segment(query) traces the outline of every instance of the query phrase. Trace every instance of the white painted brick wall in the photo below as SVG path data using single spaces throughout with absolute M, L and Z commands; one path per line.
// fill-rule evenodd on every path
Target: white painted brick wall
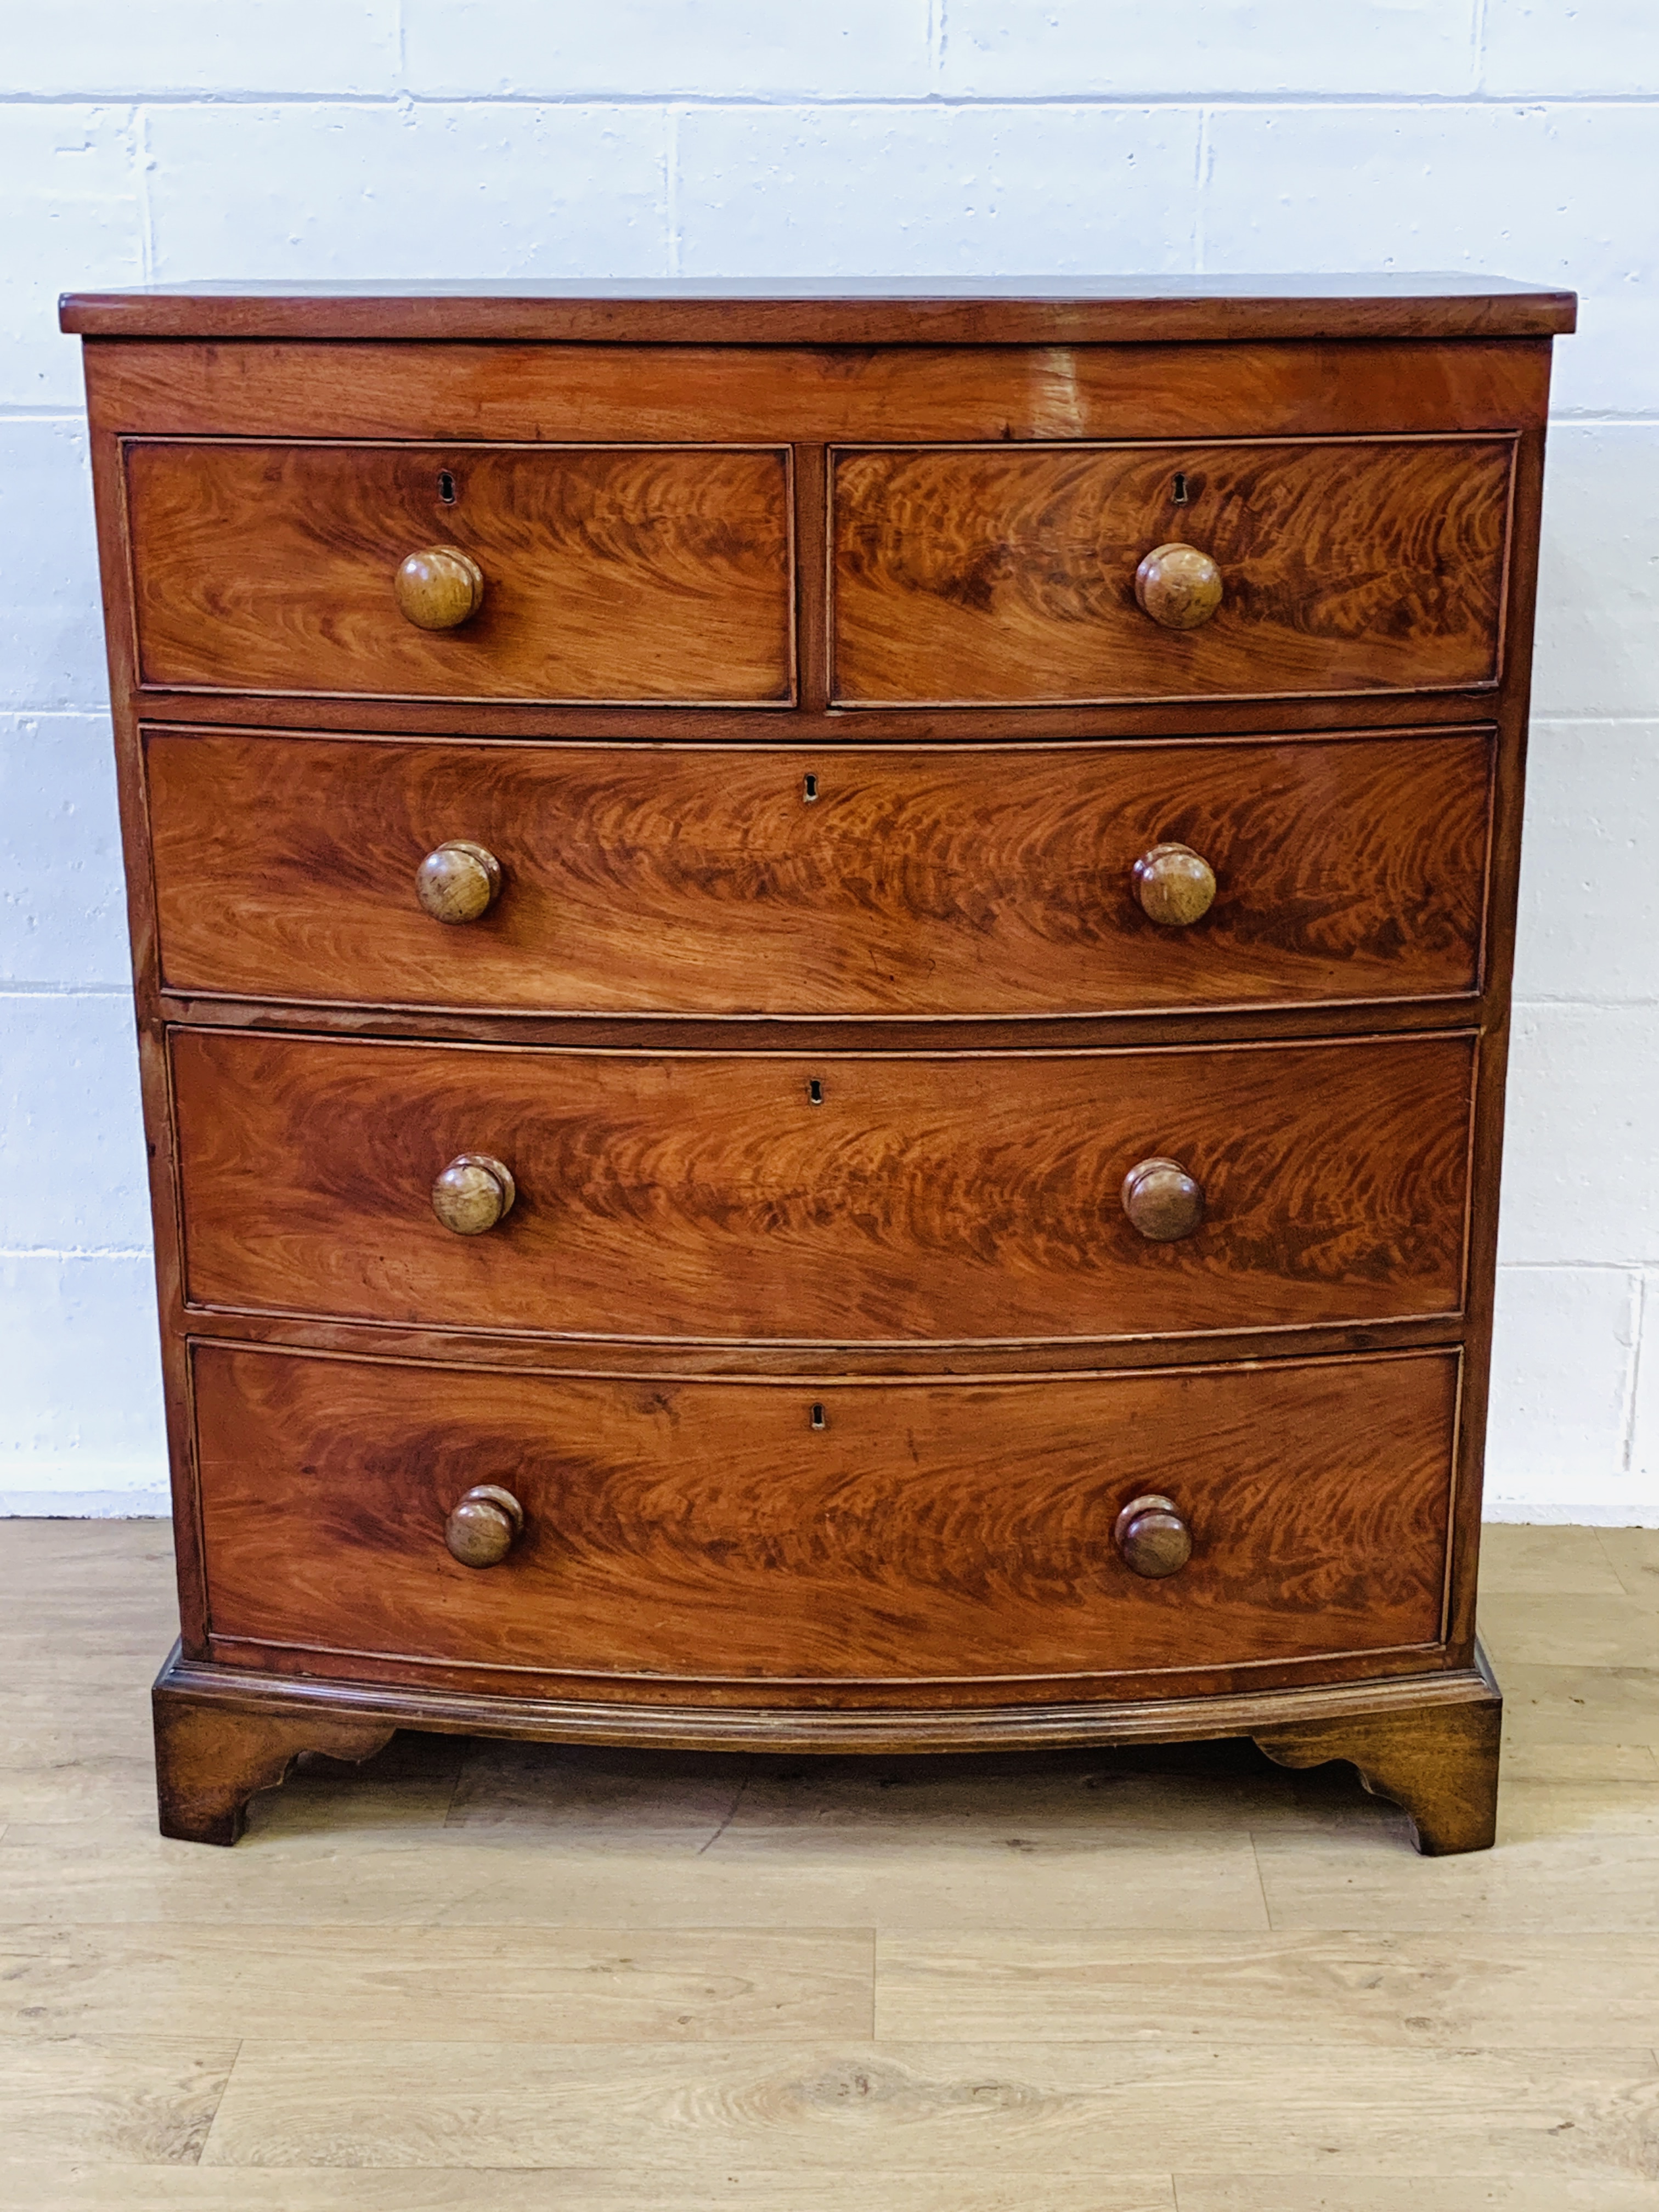
M 98 602 L 75 346 L 55 332 L 54 295 L 64 286 L 197 278 L 1211 271 L 1454 268 L 1565 282 L 1583 294 L 1582 334 L 1559 348 L 1548 494 L 1491 1458 L 1491 1510 L 1503 1517 L 1659 1522 L 1659 7 L 1651 0 L 844 0 L 787 10 L 767 0 L 9 0 L 0 36 L 0 1510 L 143 1510 L 161 1497 L 161 1429 Z

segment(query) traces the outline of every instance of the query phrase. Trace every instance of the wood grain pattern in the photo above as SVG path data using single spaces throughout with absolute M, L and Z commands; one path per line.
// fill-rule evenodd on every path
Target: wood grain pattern
M 1005 1384 L 837 1387 L 814 1429 L 810 1389 L 500 1376 L 484 1370 L 426 1371 L 202 1345 L 195 1357 L 198 1445 L 211 1616 L 216 1637 L 564 1672 L 718 1680 L 969 1678 L 990 1702 L 1014 1700 L 1019 1676 L 1177 1670 L 1218 1663 L 1436 1642 L 1439 1634 L 1457 1383 L 1455 1354 Z M 481 1575 L 450 1559 L 443 1525 L 455 1498 L 478 1480 L 506 1482 L 524 1504 L 526 1529 L 507 1562 Z M 1111 1532 L 1122 1504 L 1165 1484 L 1193 1528 L 1194 1555 L 1177 1577 L 1143 1581 L 1118 1558 Z
M 780 2044 L 763 2054 L 751 2044 L 635 2051 L 625 2067 L 606 2049 L 356 2043 L 295 2045 L 248 2038 L 204 2154 L 203 2165 L 308 2166 L 330 2157 L 362 2166 L 573 2166 L 633 2162 L 681 2189 L 696 2178 L 718 2206 L 727 2173 L 756 2171 L 787 2142 L 793 2170 L 835 2176 L 846 2200 L 863 2194 L 884 2162 L 975 2185 L 1000 2174 L 1032 2199 L 1049 2172 L 1175 2171 L 1184 2197 L 1191 2174 L 1292 2173 L 1318 2188 L 1291 2201 L 1297 2212 L 1414 2212 L 1420 2197 L 1365 2198 L 1348 2185 L 1420 2171 L 1430 2141 L 1436 2172 L 1462 2185 L 1439 2203 L 1465 2212 L 1617 2212 L 1632 2172 L 1648 2182 L 1658 2166 L 1652 2111 L 1659 2087 L 1650 2046 L 1607 2043 L 1590 2051 L 1303 2049 L 1289 2080 L 1283 2053 L 1270 2048 L 1076 2044 Z M 1560 2194 L 1516 2206 L 1492 2188 L 1517 2171 L 1558 2184 Z
M 1476 729 L 1251 743 L 851 749 L 409 744 L 151 727 L 144 743 L 162 973 L 173 990 L 302 1000 L 556 1012 L 964 1018 L 1451 996 L 1479 988 L 1492 771 L 1492 732 Z M 429 850 L 456 838 L 478 842 L 501 862 L 506 885 L 487 913 L 452 931 L 422 912 L 414 879 Z M 1220 882 L 1216 902 L 1192 928 L 1160 927 L 1144 909 L 1135 864 L 1171 837 L 1197 848 Z
M 1500 278 L 1365 273 L 1285 278 L 1127 275 L 1108 277 L 888 278 L 860 285 L 785 280 L 520 280 L 493 286 L 437 282 L 325 288 L 258 284 L 151 286 L 63 296 L 59 327 L 93 337 L 465 339 L 744 344 L 1050 342 L 1065 345 L 1159 339 L 1203 343 L 1253 338 L 1540 337 L 1574 328 L 1577 295 Z
M 776 450 L 135 441 L 125 448 L 139 665 L 143 683 L 208 689 L 394 696 L 787 703 L 792 690 L 790 506 L 787 455 Z M 438 538 L 474 558 L 483 574 L 483 607 L 460 630 L 424 633 L 403 618 L 393 586 L 401 562 Z M 442 475 L 453 482 L 453 504 L 440 496 Z
M 868 2032 L 871 2008 L 872 1942 L 866 1930 L 489 1929 L 442 1927 L 264 1927 L 235 1918 L 221 1924 L 0 1929 L 0 2020 L 8 2035 L 170 2034 L 186 2019 L 198 2035 L 238 2036 L 253 2023 L 270 2036 L 557 2044 L 686 2043 Z M 32 2200 L 13 2199 L 15 2212 L 36 2212 Z
M 1017 450 L 1007 447 L 924 450 L 890 447 L 832 456 L 834 696 L 843 704 L 986 703 L 1447 689 L 1492 684 L 1498 678 L 1513 441 L 1451 438 Z M 1149 620 L 1135 602 L 1136 568 L 1173 530 L 1219 564 L 1225 595 L 1200 629 L 1170 633 Z
M 1636 2044 L 1653 2030 L 1653 1989 L 1659 1984 L 1659 1949 L 1651 1938 L 1553 1935 L 1540 1926 L 1519 1941 L 1507 1932 L 1462 1936 L 1392 1930 L 1360 1938 L 1338 1929 L 1188 1936 L 1151 1930 L 1131 1944 L 1118 1931 L 963 1929 L 883 1934 L 877 1943 L 878 2030 L 883 2036 L 951 2039 L 1015 2035 L 1036 2042 L 1093 2039 L 1115 2041 L 1437 2049 L 1598 2047 L 1609 2035 Z M 1311 1826 L 1320 1815 L 1309 1805 L 1301 1817 Z
M 427 1667 L 416 1686 L 378 1680 L 394 1662 L 340 1662 L 340 1676 L 306 1676 L 307 1656 L 271 1646 L 259 1654 L 259 1673 L 182 1661 L 172 1694 L 218 1698 L 229 1679 L 238 1685 L 228 1709 L 244 1711 L 257 1701 L 266 1717 L 283 1718 L 292 1704 L 310 1714 L 656 1745 L 957 1746 L 1115 1740 L 1255 1728 L 1268 1702 L 1281 1727 L 1295 1718 L 1364 1717 L 1380 1699 L 1393 1712 L 1425 1711 L 1443 1696 L 1467 1702 L 1478 1681 L 1469 1667 L 1504 1068 L 1549 347 L 1541 334 L 1494 339 L 1474 334 L 1491 302 L 1444 304 L 1372 297 L 1272 305 L 1273 327 L 1295 342 L 1237 342 L 1253 325 L 1254 305 L 1239 297 L 1172 298 L 1167 290 L 1135 307 L 1111 336 L 1120 342 L 1068 344 L 1057 337 L 1056 302 L 1036 301 L 1036 320 L 1020 322 L 1030 303 L 963 301 L 903 303 L 906 335 L 962 343 L 866 343 L 877 328 L 867 301 L 760 303 L 771 339 L 795 334 L 799 343 L 747 347 L 732 343 L 743 326 L 720 302 L 697 344 L 544 344 L 514 337 L 511 302 L 478 343 L 455 300 L 429 295 L 407 309 L 428 345 L 384 343 L 388 324 L 376 322 L 377 343 L 315 342 L 331 308 L 302 304 L 289 325 L 298 341 L 220 336 L 153 343 L 98 337 L 86 349 L 105 602 L 111 611 L 111 658 L 164 1325 L 185 1650 L 205 1662 L 210 1648 L 197 1547 L 189 1333 L 204 1324 L 183 1302 L 185 1255 L 167 1065 L 167 1024 L 188 1015 L 204 1023 L 379 1031 L 498 1044 L 508 1037 L 599 1048 L 682 1043 L 711 1050 L 775 1043 L 777 1015 L 680 1011 L 651 999 L 588 1014 L 459 996 L 448 980 L 428 976 L 404 1000 L 364 997 L 349 972 L 340 996 L 313 1012 L 279 995 L 262 1002 L 168 997 L 158 966 L 138 711 L 179 723 L 199 721 L 203 702 L 189 690 L 139 684 L 130 533 L 143 520 L 125 502 L 121 447 L 129 434 L 283 441 L 410 441 L 428 452 L 481 441 L 526 441 L 545 459 L 560 441 L 591 447 L 656 439 L 671 447 L 740 439 L 745 449 L 796 447 L 800 558 L 799 703 L 786 725 L 793 744 L 816 750 L 845 747 L 849 727 L 858 733 L 855 750 L 880 744 L 1006 744 L 1012 736 L 1058 748 L 1073 741 L 1228 737 L 1326 743 L 1330 709 L 1315 691 L 1271 700 L 1212 691 L 1024 707 L 1013 722 L 997 703 L 920 708 L 898 702 L 847 716 L 831 710 L 821 580 L 825 574 L 825 444 L 866 452 L 874 442 L 976 441 L 1016 449 L 1021 441 L 1161 440 L 1212 450 L 1223 440 L 1379 437 L 1394 447 L 1414 433 L 1480 442 L 1498 437 L 1516 453 L 1511 554 L 1502 581 L 1501 663 L 1493 702 L 1492 842 L 1486 896 L 1487 939 L 1477 958 L 1448 962 L 1480 998 L 1465 1011 L 1443 1000 L 1422 1021 L 1464 1021 L 1481 1032 L 1474 1174 L 1468 1190 L 1468 1305 L 1439 1317 L 1356 1321 L 1340 1334 L 1320 1322 L 1275 1337 L 1279 1356 L 1304 1356 L 1329 1346 L 1356 1351 L 1406 1334 L 1416 1344 L 1462 1342 L 1464 1376 L 1444 1649 L 1429 1656 L 1370 1650 L 1268 1665 L 1247 1677 L 1222 1669 L 1188 1676 L 1193 1694 L 1181 1700 L 1145 1701 L 1129 1677 L 1116 1677 L 1109 1699 L 1072 1686 L 1022 1705 L 946 1710 L 918 1695 L 905 1711 L 863 1710 L 860 1692 L 836 1692 L 836 1706 L 811 1705 L 812 1692 L 711 1692 L 699 1707 L 641 1702 L 650 1686 L 617 1680 L 601 1699 L 575 1682 L 544 1678 L 544 1695 L 526 1698 L 528 1679 Z M 1418 1007 L 1400 994 L 1408 970 L 1425 989 L 1421 943 L 1388 951 L 1386 897 L 1362 932 L 1382 994 L 1376 1001 L 1349 997 L 1337 959 L 1334 994 L 1287 985 L 1283 965 L 1258 971 L 1236 1000 L 1149 994 L 1131 1002 L 1142 1011 L 1043 1005 L 1037 944 L 1010 962 L 1000 949 L 984 971 L 1017 986 L 1004 1007 L 970 1010 L 948 1034 L 990 1051 L 1029 1043 L 1198 1043 L 1211 1009 L 1229 1003 L 1228 1036 L 1260 1044 L 1318 1030 L 1352 1034 L 1418 1022 Z M 315 697 L 305 720 L 342 738 L 717 743 L 728 750 L 786 727 L 735 697 L 732 704 L 676 703 L 657 693 L 622 716 L 598 694 L 549 712 L 531 695 Z M 774 1375 L 805 1364 L 793 1348 L 776 1338 L 746 1346 L 684 1337 L 659 1340 L 647 1352 L 623 1340 L 496 1334 L 489 1341 L 507 1388 L 536 1363 L 568 1370 L 579 1365 Z M 369 1323 L 307 1317 L 303 1313 L 236 1313 L 205 1325 L 319 1351 L 380 1353 L 465 1362 L 476 1355 L 475 1326 L 422 1329 L 398 1321 Z M 975 1342 L 973 1370 L 980 1375 L 1132 1359 L 1174 1364 L 1194 1356 L 1182 1337 Z M 811 1360 L 823 1397 L 836 1375 L 906 1368 L 944 1375 L 963 1363 L 959 1346 L 910 1337 L 819 1344 Z M 291 700 L 254 693 L 222 695 L 214 718 L 249 730 L 281 727 L 297 718 Z M 663 310 L 605 300 L 586 330 L 661 337 L 688 303 Z M 878 1015 L 884 1046 L 932 1052 L 934 1000 L 921 992 L 909 1014 Z M 1547 1695 L 1580 1730 L 1631 1726 L 1629 1704 L 1587 1715 L 1571 1702 L 1586 1670 L 1561 1670 Z M 1409 691 L 1364 688 L 1363 720 L 1370 732 L 1401 731 L 1424 708 Z M 466 537 L 428 498 L 398 552 Z M 878 969 L 884 925 L 843 935 L 841 925 L 819 929 L 840 958 L 850 941 Z M 813 1050 L 855 1035 L 821 1023 L 808 1006 L 790 1034 Z M 1207 1356 L 1248 1358 L 1262 1340 L 1245 1328 L 1206 1340 Z M 1174 537 L 1198 542 L 1189 497 L 1135 552 Z M 1601 1874 L 1583 1857 L 1576 1863 L 1593 1895 L 1574 1896 L 1581 1922 L 1610 1891 Z M 1165 939 L 1222 942 L 1224 916 L 1209 916 Z M 928 1917 L 956 1909 L 956 1875 L 928 1891 Z M 1395 1247 L 1379 1261 L 1378 1282 L 1404 1252 L 1408 1280 L 1425 1246 Z M 402 624 L 399 646 L 441 652 L 464 637 L 417 638 Z M 236 803 L 256 821 L 271 793 L 255 781 Z M 1481 698 L 1468 690 L 1446 702 L 1453 720 L 1483 711 Z M 1178 1145 L 1176 1137 L 1138 1132 L 1133 1157 Z M 1443 642 L 1431 609 L 1409 648 Z M 1079 1899 L 1099 1896 L 1072 1877 L 1062 1908 L 1074 1919 Z M 1340 1880 L 1322 1901 L 1346 1916 L 1353 1893 Z M 1285 933 L 1264 921 L 1260 939 L 1282 963 Z M 1162 1881 L 1190 1908 L 1202 1882 Z M 1170 343 L 1172 335 L 1226 334 L 1229 343 Z M 1389 818 L 1386 794 L 1364 814 L 1369 825 Z M 963 972 L 954 949 L 938 965 L 948 981 Z M 1307 947 L 1303 919 L 1290 932 L 1298 963 Z M 1367 1187 L 1354 1199 L 1368 1220 L 1375 1193 Z M 556 1272 L 547 1246 L 540 1295 Z M 469 929 L 446 931 L 451 951 L 467 939 Z M 860 334 L 858 343 L 830 343 L 829 332 Z M 761 667 L 765 657 L 749 635 L 743 647 Z M 1034 935 L 1060 941 L 1065 933 L 1032 925 Z M 624 1898 L 628 1885 L 611 1877 L 607 1895 Z M 1431 328 L 1455 343 L 1417 343 Z M 542 1900 L 542 1887 L 521 1884 L 518 1894 Z M 769 1219 L 766 1242 L 777 1248 L 781 1235 Z M 1259 1887 L 1249 1885 L 1250 1911 L 1260 1911 Z M 942 933 L 944 948 L 956 948 L 959 933 Z M 813 932 L 803 923 L 782 948 Z M 769 694 L 766 705 L 786 703 L 787 692 Z M 683 319 L 673 327 L 679 337 L 696 334 Z M 486 939 L 504 918 L 485 918 Z M 797 1248 L 784 1255 L 800 1276 Z
M 1547 339 L 1414 343 L 1400 337 L 1377 341 L 1233 342 L 1222 349 L 1170 343 L 870 348 L 643 344 L 623 348 L 448 341 L 422 347 L 363 343 L 128 341 L 86 349 L 89 404 L 99 428 L 118 434 L 586 441 L 704 441 L 713 427 L 740 422 L 745 438 L 815 447 L 819 441 L 1193 437 L 1512 431 L 1543 421 L 1551 357 Z
M 1410 1838 L 1419 1853 L 1437 1856 L 1488 1850 L 1496 1841 L 1503 1703 L 1494 1680 L 1487 1700 L 1424 1713 L 1300 1725 L 1285 1735 L 1266 1729 L 1256 1735 L 1258 1747 L 1279 1764 L 1300 1770 L 1341 1759 L 1353 1765 L 1368 1790 L 1397 1802 L 1406 1812 Z
M 159 1690 L 152 1697 L 159 1823 L 163 1836 L 222 1846 L 233 1845 L 243 1832 L 247 1800 L 258 1791 L 281 1784 L 304 1752 L 324 1752 L 343 1760 L 362 1761 L 385 1747 L 392 1732 L 389 1725 L 344 1713 L 313 1712 L 298 1720 L 236 1713 L 168 1696 Z
M 840 1341 L 1106 1337 L 1326 1324 L 1454 1311 L 1461 1301 L 1474 1041 L 1456 1034 L 1329 1044 L 1105 1054 L 817 1058 L 398 1047 L 200 1030 L 174 1033 L 173 1055 L 190 1298 L 199 1304 L 473 1328 L 629 1336 Z M 483 1237 L 452 1237 L 434 1220 L 432 1176 L 453 1153 L 481 1149 L 501 1158 L 518 1181 L 514 1212 Z M 1138 1160 L 1167 1149 L 1206 1192 L 1205 1224 L 1176 1243 L 1148 1243 L 1123 1215 L 1120 1186 Z

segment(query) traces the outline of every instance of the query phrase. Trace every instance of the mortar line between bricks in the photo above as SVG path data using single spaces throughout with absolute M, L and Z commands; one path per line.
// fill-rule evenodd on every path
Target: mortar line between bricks
M 149 1260 L 154 1256 L 150 1248 L 87 1248 L 11 1247 L 0 1246 L 0 1261 L 63 1261 Z
M 747 94 L 668 89 L 650 93 L 593 90 L 559 93 L 267 90 L 259 91 L 170 88 L 150 91 L 33 93 L 13 91 L 0 94 L 0 111 L 6 107 L 168 108 L 184 112 L 263 106 L 394 111 L 399 107 L 654 109 L 673 105 L 708 112 L 747 111 L 791 112 L 830 108 L 907 109 L 925 112 L 1010 109 L 1194 110 L 1206 106 L 1231 112 L 1449 109 L 1548 111 L 1615 107 L 1646 110 L 1659 106 L 1659 93 L 1445 92 L 1404 90 L 1385 93 L 1232 93 L 1190 88 L 1176 93 L 1068 91 L 1042 94 L 824 93 L 795 89 Z
M 148 110 L 141 106 L 136 109 L 130 127 L 143 279 L 147 284 L 154 280 L 155 267 L 154 211 L 150 190 L 149 127 Z
M 1646 1322 L 1646 1274 L 1638 1271 L 1632 1292 L 1634 1316 L 1622 1412 L 1620 1466 L 1626 1475 L 1632 1471 L 1638 1410 L 1643 1340 Z

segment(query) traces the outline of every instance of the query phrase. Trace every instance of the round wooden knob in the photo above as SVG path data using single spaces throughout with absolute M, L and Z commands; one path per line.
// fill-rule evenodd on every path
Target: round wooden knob
M 485 592 L 482 569 L 471 556 L 453 546 L 440 545 L 412 553 L 404 559 L 395 574 L 394 589 L 399 610 L 412 624 L 430 631 L 446 630 L 461 625 L 477 611 Z
M 444 1529 L 447 1548 L 458 1562 L 471 1568 L 487 1568 L 501 1563 L 523 1530 L 525 1517 L 522 1507 L 510 1492 L 495 1485 L 480 1485 L 469 1489 L 449 1513 Z
M 1116 1519 L 1113 1537 L 1121 1558 L 1133 1573 L 1146 1578 L 1162 1578 L 1173 1575 L 1187 1564 L 1192 1552 L 1191 1532 L 1172 1500 L 1163 1494 L 1149 1493 L 1135 1497 L 1124 1506 Z
M 1122 1209 L 1135 1229 L 1150 1242 L 1173 1242 L 1188 1236 L 1199 1226 L 1204 1216 L 1205 1202 L 1202 1188 L 1173 1159 L 1156 1156 L 1137 1164 L 1125 1176 L 1121 1194 Z
M 416 896 L 426 912 L 440 921 L 451 924 L 472 922 L 487 912 L 499 893 L 503 876 L 500 864 L 485 848 L 471 841 L 459 840 L 446 842 L 427 855 L 416 873 Z
M 434 1211 L 442 1225 L 457 1235 L 479 1235 L 493 1228 L 511 1211 L 516 1197 L 516 1185 L 511 1171 L 499 1160 L 489 1155 L 463 1154 L 450 1162 L 434 1181 L 430 1196 Z
M 1216 894 L 1216 879 L 1208 862 L 1191 848 L 1176 842 L 1155 844 L 1136 861 L 1133 872 L 1136 893 L 1143 910 L 1153 922 L 1166 927 L 1187 927 L 1200 920 L 1209 910 Z
M 1184 543 L 1172 542 L 1156 547 L 1141 560 L 1135 574 L 1136 598 L 1143 611 L 1163 627 L 1177 630 L 1194 629 L 1211 619 L 1221 603 L 1224 586 L 1220 570 L 1211 556 Z

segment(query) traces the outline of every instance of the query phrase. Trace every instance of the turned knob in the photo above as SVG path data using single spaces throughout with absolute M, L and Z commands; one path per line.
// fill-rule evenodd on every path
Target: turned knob
M 1133 873 L 1136 893 L 1143 910 L 1153 922 L 1166 927 L 1187 927 L 1200 920 L 1209 910 L 1216 894 L 1216 878 L 1206 860 L 1190 848 L 1179 842 L 1162 842 L 1153 846 L 1135 862 Z
M 506 1164 L 491 1156 L 468 1153 L 453 1159 L 434 1181 L 430 1195 L 433 1209 L 442 1225 L 459 1236 L 479 1235 L 493 1228 L 511 1211 L 516 1197 L 515 1180 Z
M 449 1513 L 445 1526 L 445 1540 L 449 1552 L 458 1562 L 471 1568 L 487 1568 L 501 1563 L 522 1532 L 525 1518 L 522 1507 L 511 1492 L 494 1485 L 478 1485 L 468 1490 Z
M 482 569 L 471 556 L 453 546 L 440 545 L 410 554 L 397 570 L 393 586 L 400 611 L 412 624 L 430 631 L 447 630 L 464 623 L 478 611 L 485 591 Z
M 1161 1494 L 1147 1493 L 1131 1499 L 1117 1516 L 1113 1538 L 1122 1559 L 1133 1573 L 1146 1578 L 1163 1578 L 1176 1573 L 1189 1559 L 1192 1549 L 1191 1532 L 1171 1498 Z
M 1224 595 L 1220 568 L 1209 556 L 1182 542 L 1171 542 L 1155 548 L 1141 560 L 1135 575 L 1135 593 L 1142 611 L 1163 627 L 1181 631 L 1198 628 L 1214 616 Z
M 1204 1218 L 1205 1201 L 1201 1187 L 1176 1160 L 1156 1156 L 1137 1164 L 1125 1176 L 1121 1192 L 1122 1208 L 1133 1227 L 1150 1242 L 1176 1241 L 1191 1234 Z
M 487 912 L 499 893 L 503 875 L 499 861 L 483 847 L 469 840 L 447 841 L 427 855 L 416 871 L 416 887 L 420 903 L 428 914 L 441 922 L 454 924 L 472 922 Z

